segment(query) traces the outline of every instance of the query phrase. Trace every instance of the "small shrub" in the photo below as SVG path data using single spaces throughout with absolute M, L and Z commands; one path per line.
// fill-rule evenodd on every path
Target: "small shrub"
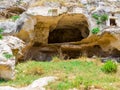
M 97 25 L 98 25 L 102 23 L 100 20 L 98 20 L 96 21 Z
M 21 17 L 17 15 L 16 16 L 12 16 L 11 18 L 14 22 L 15 21 L 19 18 Z
M 92 17 L 97 20 L 98 20 L 100 16 L 97 14 L 93 14 Z
M 108 16 L 109 15 L 105 14 L 100 17 L 102 22 L 106 22 L 104 21 L 108 20 Z
M 7 59 L 9 59 L 13 57 L 13 55 L 8 53 L 3 53 L 3 56 Z
M 3 39 L 3 35 L 2 34 L 4 30 L 3 28 L 0 28 L 0 40 Z
M 2 34 L 4 30 L 3 28 L 0 28 L 0 34 Z
M 0 36 L 0 40 L 3 39 L 3 35 L 1 33 Z
M 92 34 L 96 34 L 101 31 L 100 30 L 98 27 L 97 27 L 92 29 Z
M 106 14 L 101 15 L 95 14 L 92 15 L 92 16 L 95 20 L 96 18 L 96 22 L 98 25 L 101 24 L 107 20 L 108 20 L 108 15 Z
M 109 60 L 102 66 L 101 70 L 106 73 L 112 73 L 115 72 L 113 73 L 117 72 L 117 65 L 114 61 L 110 60 Z

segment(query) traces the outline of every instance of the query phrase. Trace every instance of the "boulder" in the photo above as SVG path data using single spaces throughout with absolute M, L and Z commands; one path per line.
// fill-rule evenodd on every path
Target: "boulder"
M 15 70 L 14 70 L 17 57 L 18 53 L 19 54 L 21 55 L 21 51 L 24 46 L 24 45 L 23 41 L 22 41 L 15 37 L 11 36 L 3 36 L 5 37 L 1 40 L 0 41 L 0 78 L 7 79 L 7 80 L 10 79 L 14 79 L 15 74 Z
M 46 90 L 45 87 L 47 85 L 51 82 L 55 82 L 56 79 L 57 81 L 57 77 L 51 76 L 46 77 L 40 78 L 36 80 L 32 83 L 29 85 L 25 87 L 18 88 L 7 86 L 0 86 L 0 90 Z
M 29 16 L 28 16 L 24 13 L 22 14 L 17 18 L 16 19 L 16 20 L 11 19 L 13 18 L 0 20 L 0 29 L 3 29 L 3 34 L 7 35 L 6 34 L 14 35 L 15 33 L 20 31 L 24 23 L 27 19 Z
M 11 49 L 4 41 L 0 41 L 0 78 L 9 79 L 13 79 L 14 78 L 15 70 L 14 72 L 15 62 L 15 57 L 14 57 Z M 7 57 L 7 55 L 10 55 L 10 57 Z

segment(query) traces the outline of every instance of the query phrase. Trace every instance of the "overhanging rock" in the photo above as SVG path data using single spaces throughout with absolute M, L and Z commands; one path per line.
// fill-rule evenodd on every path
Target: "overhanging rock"
M 88 37 L 89 33 L 89 28 L 88 24 L 87 19 L 83 14 L 62 14 L 64 15 L 56 16 L 38 16 L 40 15 L 35 16 L 31 16 L 29 20 L 25 23 L 22 29 L 17 35 L 18 37 L 27 42 L 29 42 L 29 43 L 23 51 L 25 53 L 26 57 L 23 56 L 24 59 L 28 59 L 41 60 L 51 59 L 51 57 L 58 54 L 59 52 L 59 47 L 61 44 L 73 42 L 80 41 L 85 38 Z M 60 43 L 57 46 L 56 48 L 56 43 Z

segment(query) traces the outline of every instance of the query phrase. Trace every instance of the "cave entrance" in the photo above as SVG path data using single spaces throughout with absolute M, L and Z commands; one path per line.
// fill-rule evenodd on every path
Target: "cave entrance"
M 116 19 L 112 18 L 110 18 L 110 26 L 117 26 L 116 21 Z
M 48 41 L 49 45 L 51 43 L 61 43 L 70 42 L 74 42 L 82 40 L 83 38 L 81 34 L 81 31 L 77 29 L 57 29 L 53 30 L 53 31 L 49 33 Z

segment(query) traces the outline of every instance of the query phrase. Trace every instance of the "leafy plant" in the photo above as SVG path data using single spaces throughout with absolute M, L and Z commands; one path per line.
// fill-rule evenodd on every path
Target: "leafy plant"
M 9 59 L 13 57 L 13 55 L 8 53 L 3 53 L 3 56 L 7 59 Z
M 99 27 L 95 27 L 97 28 L 93 28 L 92 31 L 93 34 L 97 34 L 99 31 L 100 33 L 100 31 Z
M 5 30 L 2 28 L 0 28 L 0 34 Z
M 108 20 L 108 16 L 109 15 L 105 14 L 100 17 L 102 22 L 106 22 L 104 21 Z
M 0 40 L 3 39 L 3 35 L 1 33 L 0 36 Z
M 96 18 L 96 21 L 97 25 L 101 24 L 107 20 L 108 20 L 108 15 L 106 14 L 101 15 L 95 14 L 92 15 L 92 16 L 95 20 Z
M 17 15 L 16 16 L 12 16 L 11 18 L 14 22 L 15 21 L 19 18 L 21 17 Z
M 110 60 L 109 60 L 102 66 L 101 70 L 106 73 L 110 73 L 117 72 L 117 65 L 114 61 Z
M 0 28 L 0 40 L 3 39 L 2 31 L 3 33 L 4 29 L 2 28 Z
M 100 16 L 97 14 L 93 14 L 92 17 L 97 20 L 98 20 Z

